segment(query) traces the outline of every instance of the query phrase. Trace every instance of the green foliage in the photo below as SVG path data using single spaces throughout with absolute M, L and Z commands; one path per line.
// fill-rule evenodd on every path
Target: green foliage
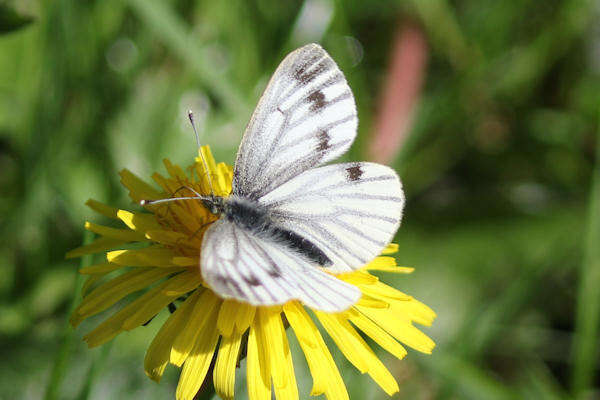
M 425 329 L 439 345 L 430 357 L 412 352 L 400 363 L 382 355 L 401 385 L 400 398 L 481 399 L 597 397 L 599 292 L 598 263 L 598 182 L 596 156 L 600 84 L 598 13 L 595 1 L 553 1 L 435 0 L 371 1 L 309 0 L 305 1 L 115 0 L 91 1 L 61 0 L 18 2 L 0 4 L 0 32 L 13 32 L 0 37 L 0 352 L 0 398 L 157 398 L 172 398 L 178 373 L 170 367 L 159 386 L 147 380 L 142 369 L 143 354 L 164 315 L 145 327 L 117 337 L 112 349 L 87 350 L 80 339 L 94 321 L 72 332 L 64 323 L 73 300 L 77 263 L 64 261 L 64 253 L 82 242 L 84 220 L 98 218 L 82 204 L 90 197 L 121 207 L 132 207 L 116 173 L 126 167 L 143 177 L 162 171 L 163 157 L 185 166 L 195 154 L 195 141 L 184 112 L 190 107 L 197 113 L 203 142 L 210 144 L 217 158 L 232 163 L 244 127 L 263 87 L 285 53 L 308 41 L 320 41 L 341 65 L 357 98 L 360 122 L 359 139 L 347 158 L 364 160 L 373 137 L 381 90 L 397 29 L 410 22 L 424 33 L 429 48 L 425 83 L 408 136 L 393 163 L 403 179 L 408 199 L 404 224 L 396 238 L 400 245 L 399 264 L 417 267 L 413 276 L 381 277 L 432 307 L 439 315 L 432 328 Z M 385 398 L 385 394 L 337 357 L 353 398 Z M 310 378 L 300 356 L 296 365 L 301 394 L 310 391 Z
M 3 34 L 15 31 L 31 23 L 33 20 L 32 18 L 22 15 L 18 13 L 11 7 L 8 4 L 0 3 L 0 34 Z

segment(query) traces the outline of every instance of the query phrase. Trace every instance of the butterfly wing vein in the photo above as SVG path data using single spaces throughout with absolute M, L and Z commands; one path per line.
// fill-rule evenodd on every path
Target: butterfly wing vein
M 298 299 L 312 308 L 332 312 L 341 311 L 358 301 L 360 289 L 329 274 L 352 271 L 369 262 L 390 242 L 400 223 L 404 200 L 400 182 L 394 171 L 384 166 L 371 163 L 355 163 L 319 166 L 338 157 L 348 150 L 355 138 L 358 123 L 353 95 L 342 73 L 332 59 L 319 45 L 309 44 L 293 52 L 285 58 L 275 72 L 263 94 L 243 136 L 235 164 L 231 195 L 259 203 L 269 211 L 269 218 L 281 228 L 293 232 L 318 247 L 333 263 L 327 267 L 327 272 L 285 244 L 259 235 L 222 218 L 209 227 L 204 236 L 201 255 L 202 275 L 207 284 L 222 297 L 233 298 L 256 305 L 282 304 L 292 299 Z
M 333 312 L 350 307 L 360 296 L 360 291 L 355 287 L 326 273 L 313 265 L 301 256 L 290 251 L 281 244 L 261 239 L 233 223 L 224 219 L 219 219 L 206 232 L 202 247 L 201 260 L 203 267 L 203 277 L 210 287 L 222 297 L 235 299 L 255 305 L 265 305 L 282 304 L 293 299 L 299 299 L 308 306 L 325 311 Z

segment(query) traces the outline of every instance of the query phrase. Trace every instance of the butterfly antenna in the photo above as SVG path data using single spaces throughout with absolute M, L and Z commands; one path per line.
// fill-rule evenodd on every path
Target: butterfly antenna
M 208 170 L 208 165 L 205 159 L 202 151 L 201 148 L 199 136 L 196 128 L 195 123 L 193 112 L 190 110 L 188 110 L 188 117 L 192 126 L 196 139 L 198 150 L 199 148 L 199 153 L 203 163 L 204 168 L 206 172 L 211 194 L 212 195 L 214 196 L 214 192 L 212 184 L 212 181 L 209 169 Z
M 158 204 L 172 201 L 187 200 L 208 200 L 209 198 L 205 196 L 196 196 L 194 197 L 179 197 L 169 198 L 154 200 L 145 200 L 147 199 L 140 200 L 139 205 L 144 206 Z

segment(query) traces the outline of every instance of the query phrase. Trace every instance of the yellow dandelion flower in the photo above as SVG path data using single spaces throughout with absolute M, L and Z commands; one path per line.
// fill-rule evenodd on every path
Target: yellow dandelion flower
M 331 314 L 312 309 L 313 318 L 299 301 L 291 301 L 281 306 L 256 306 L 220 298 L 203 282 L 198 263 L 203 233 L 216 218 L 198 201 L 182 201 L 147 206 L 151 213 L 121 210 L 90 199 L 86 204 L 95 212 L 122 223 L 121 229 L 86 222 L 85 228 L 100 236 L 94 242 L 70 251 L 67 258 L 106 252 L 106 262 L 83 268 L 80 272 L 89 276 L 83 290 L 83 299 L 71 317 L 72 326 L 77 326 L 85 319 L 110 308 L 130 294 L 140 292 L 139 296 L 84 336 L 89 347 L 99 346 L 121 333 L 144 325 L 166 307 L 173 311 L 150 344 L 144 360 L 145 373 L 158 383 L 169 363 L 182 368 L 176 394 L 177 399 L 193 400 L 206 378 L 214 358 L 212 377 L 216 392 L 222 399 L 233 399 L 236 367 L 245 351 L 248 393 L 251 400 L 270 400 L 273 393 L 277 399 L 297 399 L 299 395 L 286 330 L 288 324 L 298 340 L 313 378 L 312 395 L 324 394 L 329 399 L 349 399 L 345 384 L 317 325 L 317 321 L 349 361 L 362 373 L 367 373 L 389 396 L 399 390 L 396 380 L 365 341 L 359 331 L 373 339 L 378 345 L 399 359 L 406 355 L 405 345 L 424 353 L 431 353 L 435 343 L 412 324 L 430 326 L 436 314 L 428 307 L 410 296 L 382 283 L 371 271 L 410 273 L 412 268 L 399 267 L 390 255 L 397 251 L 397 245 L 389 245 L 380 256 L 359 270 L 336 277 L 359 288 L 363 297 L 347 311 Z M 121 182 L 128 189 L 131 199 L 137 203 L 144 199 L 161 199 L 172 196 L 194 196 L 187 187 L 201 194 L 209 193 L 209 184 L 203 162 L 198 158 L 186 171 L 165 159 L 168 178 L 155 173 L 152 178 L 162 189 L 157 189 L 127 170 L 121 172 Z M 201 150 L 207 163 L 215 195 L 226 196 L 230 193 L 233 171 L 229 165 L 215 162 L 207 146 Z

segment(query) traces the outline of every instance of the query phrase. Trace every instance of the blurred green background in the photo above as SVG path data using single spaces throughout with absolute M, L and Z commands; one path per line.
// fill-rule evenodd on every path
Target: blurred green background
M 82 204 L 90 197 L 124 208 L 132 207 L 116 173 L 126 167 L 144 178 L 163 170 L 162 158 L 187 166 L 197 149 L 184 111 L 194 109 L 201 126 L 202 143 L 210 144 L 217 158 L 232 163 L 244 127 L 271 73 L 286 53 L 307 42 L 321 42 L 345 72 L 359 105 L 360 134 L 347 159 L 384 159 L 396 168 L 404 182 L 408 201 L 403 225 L 397 235 L 399 264 L 417 267 L 412 276 L 382 276 L 386 281 L 430 305 L 439 315 L 432 328 L 423 329 L 438 343 L 432 356 L 410 352 L 402 362 L 380 353 L 400 383 L 399 399 L 585 399 L 600 398 L 598 378 L 598 321 L 600 305 L 600 178 L 596 155 L 600 93 L 600 5 L 599 1 L 465 0 L 333 1 L 88 0 L 0 1 L 0 399 L 154 399 L 173 398 L 178 371 L 170 366 L 160 386 L 145 378 L 142 366 L 144 351 L 160 323 L 122 335 L 105 348 L 87 350 L 80 338 L 91 326 L 72 331 L 65 324 L 76 289 L 78 262 L 64 260 L 64 252 L 81 244 L 85 219 L 105 223 Z M 384 399 L 385 394 L 335 353 L 353 399 Z M 295 363 L 302 398 L 310 391 L 310 379 L 301 354 Z M 238 374 L 238 388 L 243 391 L 244 373 Z

